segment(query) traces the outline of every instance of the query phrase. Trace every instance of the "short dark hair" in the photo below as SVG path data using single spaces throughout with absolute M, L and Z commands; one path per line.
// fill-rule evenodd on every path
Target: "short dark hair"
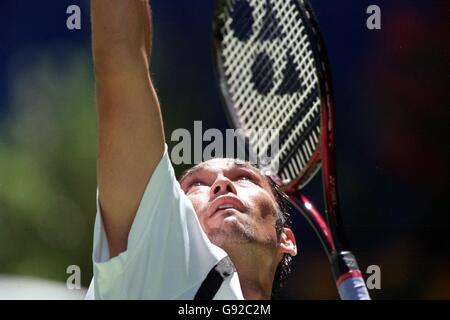
M 278 237 L 280 237 L 284 227 L 290 227 L 292 222 L 290 218 L 291 206 L 289 201 L 286 195 L 274 181 L 271 177 L 266 175 L 266 178 L 271 188 L 272 193 L 276 201 L 278 206 L 276 215 L 275 226 L 276 232 Z M 282 287 L 286 278 L 291 272 L 291 268 L 292 256 L 286 253 L 285 253 L 282 259 L 278 265 L 274 278 L 272 289 L 272 299 L 275 295 Z

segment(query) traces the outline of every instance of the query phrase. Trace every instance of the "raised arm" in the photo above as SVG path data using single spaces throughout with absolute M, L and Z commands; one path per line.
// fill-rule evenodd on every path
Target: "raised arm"
M 151 49 L 152 25 L 150 8 L 147 0 L 91 0 L 92 24 L 92 48 L 95 68 L 98 126 L 97 176 L 102 217 L 108 240 L 111 258 L 126 250 L 128 235 L 145 188 L 164 151 L 164 134 L 159 103 L 149 75 L 149 62 Z

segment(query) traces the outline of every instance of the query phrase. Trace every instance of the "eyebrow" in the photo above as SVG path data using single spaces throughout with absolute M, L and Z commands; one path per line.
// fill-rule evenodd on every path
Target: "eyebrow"
M 204 169 L 204 166 L 202 165 L 197 165 L 183 172 L 180 177 L 179 180 L 180 183 L 196 173 Z

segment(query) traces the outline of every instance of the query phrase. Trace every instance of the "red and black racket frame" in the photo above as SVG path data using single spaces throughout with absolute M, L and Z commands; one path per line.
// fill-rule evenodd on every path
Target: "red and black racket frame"
M 317 47 L 313 52 L 316 56 L 315 61 L 322 61 L 317 66 L 319 79 L 321 99 L 320 118 L 320 136 L 319 145 L 316 149 L 303 175 L 292 181 L 286 186 L 280 186 L 288 196 L 292 205 L 302 214 L 312 227 L 319 238 L 328 256 L 336 284 L 338 288 L 342 282 L 349 278 L 362 276 L 355 257 L 348 249 L 340 210 L 337 184 L 336 163 L 336 132 L 332 83 L 328 57 L 326 53 L 323 37 L 320 32 L 315 14 L 308 1 L 304 1 L 304 9 L 300 10 L 305 18 L 308 17 L 312 27 L 307 30 L 314 39 Z M 305 185 L 321 167 L 324 200 L 326 214 L 322 215 L 302 193 L 300 187 Z
M 280 188 L 286 198 L 292 205 L 307 221 L 319 239 L 326 253 L 331 265 L 333 275 L 338 289 L 342 282 L 348 279 L 357 277 L 362 278 L 355 256 L 348 250 L 340 213 L 337 186 L 335 152 L 335 123 L 332 94 L 331 76 L 323 39 L 319 31 L 316 17 L 308 1 L 303 0 L 304 7 L 299 6 L 304 18 L 307 17 L 313 27 L 308 30 L 311 36 L 315 38 L 318 50 L 313 50 L 317 61 L 322 61 L 321 65 L 317 65 L 320 85 L 321 98 L 320 128 L 321 132 L 319 146 L 315 151 L 303 172 L 304 174 L 293 180 L 288 184 L 283 184 L 281 178 L 272 175 L 272 179 Z M 219 40 L 220 36 L 220 27 L 214 19 L 212 36 L 214 69 L 218 82 L 221 100 L 225 106 L 225 113 L 229 122 L 238 128 L 242 127 L 240 119 L 235 113 L 232 100 L 228 92 L 221 61 Z M 300 191 L 315 175 L 322 168 L 323 191 L 325 203 L 326 215 L 322 215 Z M 217 1 L 214 16 L 220 11 L 222 1 Z

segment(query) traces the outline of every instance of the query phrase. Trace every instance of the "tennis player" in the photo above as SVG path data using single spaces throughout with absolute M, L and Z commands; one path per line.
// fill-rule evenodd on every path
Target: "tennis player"
M 152 32 L 151 12 L 147 0 L 92 0 L 91 4 L 93 53 L 95 70 L 98 120 L 97 207 L 93 254 L 94 275 L 86 299 L 271 299 L 274 286 L 290 260 L 297 252 L 294 235 L 287 225 L 288 217 L 275 186 L 256 168 L 242 161 L 230 159 L 214 159 L 200 164 L 187 171 L 178 183 L 168 155 L 159 103 L 149 73 Z

